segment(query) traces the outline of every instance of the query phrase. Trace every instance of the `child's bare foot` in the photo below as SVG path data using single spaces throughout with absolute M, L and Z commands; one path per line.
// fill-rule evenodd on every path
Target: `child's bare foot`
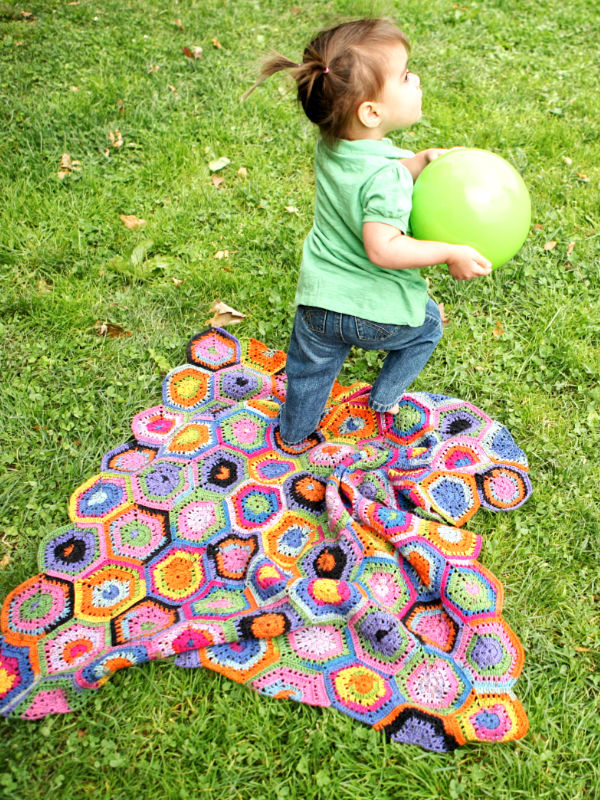
M 388 413 L 394 415 L 396 415 L 399 411 L 399 405 L 398 403 L 396 404 L 385 413 Z

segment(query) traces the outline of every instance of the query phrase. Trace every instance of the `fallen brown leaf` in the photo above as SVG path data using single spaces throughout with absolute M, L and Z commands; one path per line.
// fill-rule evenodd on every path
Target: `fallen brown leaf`
M 298 214 L 299 212 L 298 208 L 294 206 L 285 206 L 285 211 L 291 214 Z
M 182 284 L 183 282 L 183 280 L 172 276 L 171 279 L 175 286 L 178 286 Z
M 225 259 L 229 258 L 230 254 L 230 250 L 219 250 L 214 254 L 214 258 L 221 260 L 221 259 Z
M 568 166 L 572 166 L 573 161 L 571 160 L 573 159 L 567 156 L 563 156 L 563 162 Z
M 6 567 L 10 562 L 10 554 L 6 553 L 0 561 L 0 569 L 2 569 Z
M 199 59 L 202 58 L 203 48 L 199 46 L 187 47 L 187 46 L 182 48 L 183 53 L 189 58 L 194 59 Z
M 69 153 L 62 153 L 58 174 L 59 179 L 63 179 L 74 171 L 81 171 L 81 161 L 73 160 Z
M 98 320 L 93 328 L 98 336 L 105 336 L 111 338 L 121 338 L 130 336 L 132 332 L 125 330 L 122 326 L 112 323 L 102 323 Z
M 28 20 L 32 18 L 33 17 L 33 13 L 28 11 L 21 11 L 21 15 L 23 19 Z
M 224 181 L 225 181 L 225 178 L 220 176 L 214 175 L 212 177 L 212 182 L 215 187 L 219 188 Z
M 72 161 L 71 156 L 67 153 L 63 153 L 61 157 L 60 166 L 63 169 L 68 169 L 68 170 L 72 169 Z
M 120 218 L 128 229 L 133 230 L 143 226 L 146 224 L 146 219 L 139 218 L 134 215 L 125 215 L 121 214 Z
M 247 168 L 242 166 L 238 169 L 237 174 L 238 177 L 245 178 L 248 176 L 248 172 Z
M 553 250 L 556 247 L 557 243 L 556 241 L 547 241 L 544 246 L 544 250 L 549 251 Z
M 148 73 L 157 73 L 160 68 L 160 66 L 158 65 L 151 64 L 148 68 Z
M 173 85 L 169 84 L 168 85 L 168 89 L 174 93 L 176 96 L 178 93 L 178 92 L 176 88 Z
M 290 10 L 293 15 L 297 15 L 301 13 L 302 11 L 303 10 L 299 7 L 294 7 Z
M 575 645 L 574 650 L 581 653 L 589 652 L 590 650 L 590 648 L 578 646 L 576 646 Z
M 576 243 L 577 242 L 570 242 L 567 250 L 566 257 L 569 258 L 575 247 Z
M 222 45 L 217 38 L 218 37 L 213 37 L 212 39 L 212 43 L 215 48 L 219 49 L 223 49 L 223 47 Z
M 174 20 L 174 25 L 178 28 L 183 31 L 184 30 L 184 26 L 181 19 L 179 18 L 178 18 Z
M 499 339 L 503 336 L 504 332 L 504 328 L 500 320 L 497 320 L 496 327 L 493 331 L 493 335 L 495 339 Z
M 124 113 L 124 104 L 122 99 L 119 99 L 116 104 L 118 109 L 121 114 Z
M 229 324 L 236 324 L 242 321 L 246 315 L 234 309 L 221 301 L 215 301 L 208 312 L 214 314 L 206 323 L 212 326 L 217 327 L 225 326 Z
M 533 225 L 534 229 L 538 230 L 542 230 L 543 228 L 544 227 L 540 224 L 538 223 Z
M 121 133 L 119 129 L 109 130 L 109 139 L 111 143 L 114 148 L 121 148 L 123 145 L 123 139 Z
M 443 302 L 442 303 L 438 303 L 438 306 L 440 313 L 443 325 L 443 326 L 447 326 L 448 325 L 450 321 L 445 311 L 445 306 Z
M 70 85 L 70 90 L 74 92 L 76 92 L 80 91 L 80 87 L 76 86 L 77 85 L 72 85 L 71 87 Z
M 577 175 L 578 179 L 579 179 L 583 182 L 589 182 L 590 179 L 589 176 L 583 173 L 579 173 L 578 171 Z

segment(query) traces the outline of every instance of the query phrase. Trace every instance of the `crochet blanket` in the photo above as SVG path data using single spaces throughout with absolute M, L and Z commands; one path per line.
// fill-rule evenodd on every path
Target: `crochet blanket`
M 286 449 L 278 435 L 278 409 L 285 396 L 285 354 L 252 339 L 241 343 L 226 330 L 212 328 L 192 338 L 187 348 L 188 363 L 171 371 L 164 380 L 162 403 L 137 414 L 132 421 L 133 440 L 106 453 L 99 472 L 76 490 L 69 501 L 69 524 L 48 534 L 39 546 L 39 572 L 5 597 L 0 617 L 0 714 L 30 720 L 73 710 L 118 669 L 170 656 L 182 667 L 206 667 L 269 696 L 334 708 L 401 741 L 444 752 L 464 743 L 518 739 L 527 731 L 527 718 L 512 689 L 524 663 L 521 644 L 502 616 L 503 590 L 499 580 L 477 561 L 481 538 L 463 528 L 481 506 L 494 511 L 518 508 L 530 494 L 526 459 L 506 428 L 466 401 L 428 393 L 405 394 L 398 415 L 377 414 L 367 406 L 369 385 L 335 386 L 318 432 L 300 446 Z

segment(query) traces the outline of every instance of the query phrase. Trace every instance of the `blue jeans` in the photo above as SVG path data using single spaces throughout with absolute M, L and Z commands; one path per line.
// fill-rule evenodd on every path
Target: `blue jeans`
M 423 325 L 419 327 L 379 323 L 311 306 L 298 306 L 296 313 L 286 364 L 287 382 L 286 400 L 280 412 L 280 431 L 283 442 L 289 445 L 301 442 L 317 428 L 335 380 L 352 346 L 358 346 L 366 350 L 382 350 L 388 352 L 380 373 L 371 390 L 369 404 L 375 411 L 384 412 L 394 407 L 405 391 L 425 366 L 442 335 L 442 322 L 438 306 L 429 298 Z

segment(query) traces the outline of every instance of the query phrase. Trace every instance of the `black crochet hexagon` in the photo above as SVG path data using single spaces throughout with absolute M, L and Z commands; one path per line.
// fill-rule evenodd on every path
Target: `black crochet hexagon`
M 395 718 L 392 722 L 384 727 L 385 734 L 393 741 L 417 745 L 438 752 L 450 752 L 458 747 L 456 739 L 445 731 L 442 720 L 417 709 L 404 708 Z

